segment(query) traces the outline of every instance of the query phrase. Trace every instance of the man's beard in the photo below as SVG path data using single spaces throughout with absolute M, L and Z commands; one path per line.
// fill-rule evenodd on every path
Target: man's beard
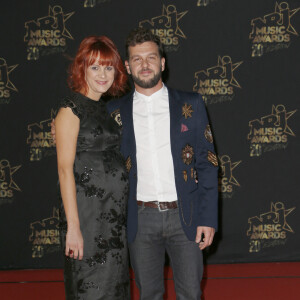
M 156 73 L 152 79 L 145 81 L 147 80 L 143 80 L 132 74 L 132 78 L 135 84 L 137 84 L 139 87 L 147 89 L 152 88 L 157 85 L 157 84 L 161 78 L 162 74 L 161 67 L 159 71 L 157 74 Z

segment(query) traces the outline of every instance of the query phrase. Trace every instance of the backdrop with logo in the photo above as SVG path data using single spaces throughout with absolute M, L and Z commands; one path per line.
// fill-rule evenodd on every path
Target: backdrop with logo
M 56 154 L 50 133 L 50 124 L 57 102 L 69 93 L 66 82 L 68 66 L 81 40 L 88 35 L 106 35 L 114 40 L 123 58 L 125 39 L 131 29 L 138 26 L 149 28 L 159 35 L 165 47 L 168 68 L 165 82 L 170 87 L 202 94 L 207 107 L 219 161 L 219 212 L 220 226 L 214 244 L 205 253 L 206 263 L 223 263 L 293 261 L 300 259 L 299 175 L 299 99 L 298 91 L 300 84 L 300 5 L 299 1 L 251 0 L 191 0 L 187 1 L 171 0 L 160 1 L 146 0 L 70 0 L 22 1 L 13 0 L 1 2 L 0 39 L 0 118 L 1 122 L 0 173 L 0 269 L 37 268 L 62 268 L 61 252 L 59 246 Z

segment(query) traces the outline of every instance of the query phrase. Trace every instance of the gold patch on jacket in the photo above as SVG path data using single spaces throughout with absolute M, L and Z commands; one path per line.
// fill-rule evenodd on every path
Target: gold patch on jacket
M 188 179 L 187 172 L 186 170 L 183 170 L 183 177 L 185 182 L 187 182 Z
M 191 164 L 191 163 L 193 159 L 194 154 L 193 147 L 187 144 L 182 150 L 182 158 L 183 162 L 187 165 Z
M 116 110 L 111 113 L 111 117 L 114 119 L 119 126 L 122 126 L 122 122 L 120 113 L 120 109 L 118 109 Z
M 217 154 L 212 153 L 214 152 L 208 151 L 207 158 L 208 161 L 211 162 L 216 168 L 218 165 L 218 161 L 216 155 Z
M 128 173 L 129 173 L 132 166 L 131 159 L 129 155 L 125 162 L 125 165 Z
M 188 105 L 186 102 L 182 108 L 182 114 L 185 118 L 186 120 L 188 117 L 192 117 L 192 112 L 195 112 L 192 109 L 192 105 Z
M 209 143 L 213 143 L 213 138 L 211 130 L 209 123 L 206 127 L 204 134 L 206 139 Z

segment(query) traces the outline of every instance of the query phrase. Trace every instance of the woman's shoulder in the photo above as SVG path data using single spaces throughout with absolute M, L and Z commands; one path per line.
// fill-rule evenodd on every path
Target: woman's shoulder
M 58 112 L 60 108 L 70 108 L 75 115 L 81 119 L 82 119 L 84 112 L 84 104 L 81 99 L 77 93 L 73 93 L 65 97 L 59 102 L 58 107 Z

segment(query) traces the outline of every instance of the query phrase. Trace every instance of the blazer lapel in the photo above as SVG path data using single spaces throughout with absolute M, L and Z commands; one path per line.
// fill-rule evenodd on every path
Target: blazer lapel
M 171 150 L 173 151 L 172 149 L 176 149 L 176 136 L 178 136 L 180 132 L 181 128 L 180 126 L 181 126 L 180 122 L 182 115 L 182 107 L 181 102 L 177 93 L 175 90 L 168 88 L 169 100 L 170 120 L 170 132 L 171 146 Z
M 121 112 L 121 118 L 123 122 L 123 134 L 125 138 L 123 139 L 123 143 L 126 143 L 126 145 L 122 145 L 124 149 L 129 149 L 130 153 L 132 157 L 130 158 L 134 160 L 134 165 L 136 165 L 136 143 L 134 131 L 133 118 L 133 93 L 131 93 L 124 99 L 123 100 L 123 108 Z

